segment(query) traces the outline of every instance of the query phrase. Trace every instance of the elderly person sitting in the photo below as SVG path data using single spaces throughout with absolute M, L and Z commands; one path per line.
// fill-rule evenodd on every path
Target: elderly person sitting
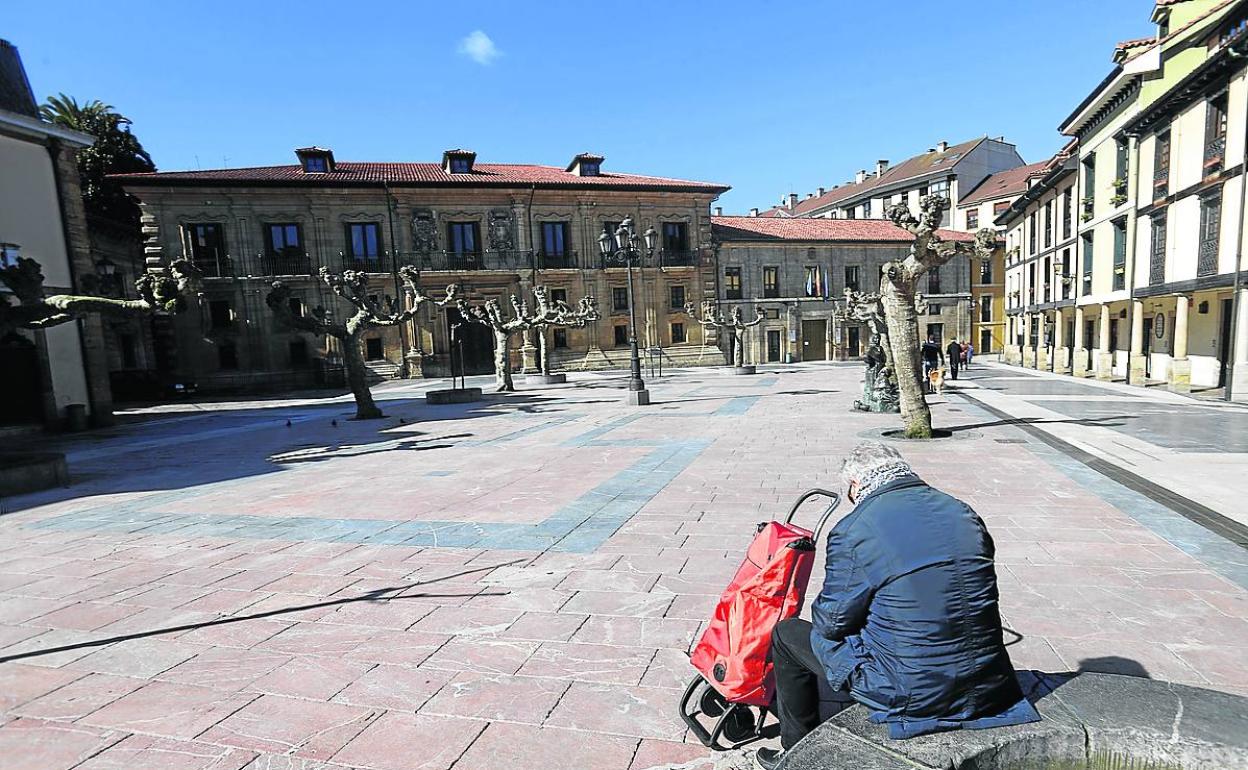
M 780 722 L 782 747 L 786 751 L 819 724 L 819 676 L 870 710 L 872 721 L 886 723 L 893 739 L 944 730 L 993 727 L 1036 721 L 1040 715 L 1023 696 L 1003 642 L 994 563 L 994 544 L 979 516 L 964 503 L 925 484 L 893 448 L 869 442 L 854 449 L 843 464 L 842 476 L 855 509 L 832 528 L 827 537 L 826 578 L 812 609 L 813 623 L 792 617 L 777 624 L 771 637 L 777 689 L 775 711 Z M 766 770 L 778 765 L 781 752 L 764 748 L 755 757 Z

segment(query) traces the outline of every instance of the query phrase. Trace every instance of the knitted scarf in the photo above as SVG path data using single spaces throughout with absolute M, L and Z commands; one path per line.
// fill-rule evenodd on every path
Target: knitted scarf
M 880 488 L 891 482 L 916 475 L 910 466 L 904 463 L 893 463 L 878 467 L 867 473 L 858 480 L 857 500 L 861 500 Z

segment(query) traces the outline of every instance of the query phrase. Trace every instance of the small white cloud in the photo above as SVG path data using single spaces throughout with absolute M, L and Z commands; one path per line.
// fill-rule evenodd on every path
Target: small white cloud
M 490 37 L 481 30 L 475 30 L 460 41 L 458 51 L 461 55 L 465 55 L 480 65 L 489 65 L 493 60 L 502 55 Z

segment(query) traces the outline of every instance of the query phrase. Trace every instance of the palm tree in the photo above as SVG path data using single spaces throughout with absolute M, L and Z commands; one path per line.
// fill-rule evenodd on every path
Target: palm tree
M 94 136 L 96 140 L 92 146 L 79 151 L 77 156 L 85 205 L 89 214 L 138 227 L 138 206 L 118 183 L 107 178 L 109 174 L 145 172 L 155 171 L 155 164 L 130 129 L 132 122 L 112 106 L 95 99 L 81 104 L 75 99 L 62 93 L 48 98 L 40 108 L 41 117 L 48 122 Z

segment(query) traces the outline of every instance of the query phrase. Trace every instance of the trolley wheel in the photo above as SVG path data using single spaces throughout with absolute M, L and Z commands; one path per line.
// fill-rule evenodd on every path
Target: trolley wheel
M 731 744 L 738 744 L 743 743 L 757 736 L 757 728 L 755 718 L 752 710 L 746 707 L 737 706 L 724 716 L 724 722 L 721 734 L 725 740 Z
M 726 711 L 728 707 L 727 703 L 715 688 L 708 683 L 704 681 L 698 694 L 698 701 L 700 710 L 707 716 L 713 718 L 718 717 Z

